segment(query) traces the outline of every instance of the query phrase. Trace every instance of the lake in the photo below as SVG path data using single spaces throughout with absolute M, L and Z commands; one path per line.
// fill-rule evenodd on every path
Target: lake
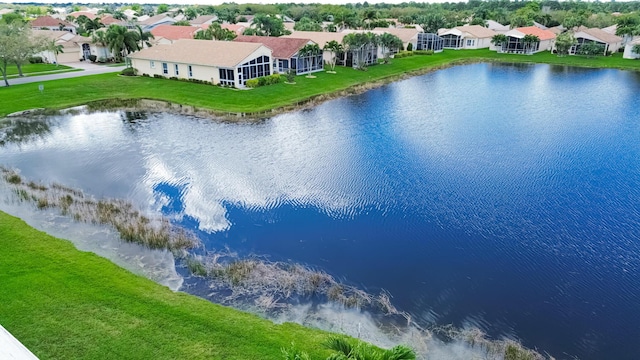
M 640 73 L 534 65 L 474 64 L 449 68 L 381 87 L 360 95 L 330 101 L 316 107 L 252 123 L 231 123 L 163 113 L 109 111 L 60 115 L 0 122 L 0 165 L 17 168 L 27 178 L 64 184 L 98 197 L 127 198 L 146 210 L 163 213 L 182 226 L 196 231 L 209 250 L 227 247 L 242 254 L 268 255 L 270 259 L 303 263 L 371 291 L 388 290 L 396 307 L 410 313 L 417 322 L 479 327 L 492 336 L 521 339 L 525 345 L 562 357 L 633 359 L 640 353 L 640 146 Z

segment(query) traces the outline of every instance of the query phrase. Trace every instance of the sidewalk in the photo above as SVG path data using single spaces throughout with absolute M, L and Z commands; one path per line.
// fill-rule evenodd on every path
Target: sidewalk
M 38 360 L 38 358 L 4 328 L 0 324 L 0 359 L 21 360 Z
M 40 82 L 52 80 L 71 78 L 99 74 L 121 72 L 125 65 L 112 67 L 105 65 L 99 65 L 88 62 L 74 62 L 74 63 L 63 64 L 76 69 L 80 69 L 83 71 L 74 71 L 61 73 L 57 73 L 45 75 L 31 76 L 19 78 L 12 78 L 8 79 L 9 85 L 14 85 Z M 3 79 L 0 83 L 0 88 L 5 86 Z

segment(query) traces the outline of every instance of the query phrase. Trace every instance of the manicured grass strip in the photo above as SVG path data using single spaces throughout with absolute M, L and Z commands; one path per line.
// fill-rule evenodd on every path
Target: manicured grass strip
M 40 72 L 36 72 L 32 73 L 24 74 L 24 77 L 28 77 L 46 75 L 57 74 L 69 72 L 83 71 L 83 69 L 79 69 L 71 68 L 69 69 L 63 69 L 50 71 Z M 9 79 L 14 79 L 19 77 L 18 73 L 13 75 L 10 75 L 6 77 Z
M 22 65 L 22 70 L 25 75 L 29 73 L 42 72 L 52 71 L 59 70 L 71 69 L 71 67 L 63 65 L 47 64 L 41 63 L 43 64 L 26 64 Z M 15 65 L 9 65 L 7 68 L 7 75 L 18 75 L 18 70 Z
M 326 333 L 293 324 L 276 325 L 259 317 L 214 304 L 184 293 L 175 293 L 149 280 L 133 274 L 94 254 L 77 251 L 70 242 L 54 238 L 30 227 L 21 220 L 0 211 L 0 323 L 37 356 L 46 359 L 281 359 L 280 348 L 289 346 L 293 340 L 300 349 L 310 352 L 313 358 L 326 358 L 329 353 L 319 344 L 328 338 Z
M 620 53 L 614 56 L 589 58 L 574 56 L 561 57 L 545 52 L 532 55 L 500 54 L 487 50 L 448 50 L 441 53 L 429 56 L 421 55 L 392 60 L 391 64 L 371 66 L 367 71 L 360 71 L 349 68 L 336 67 L 337 74 L 316 73 L 316 78 L 311 79 L 304 76 L 297 76 L 293 85 L 282 83 L 249 90 L 236 90 L 222 88 L 215 86 L 144 77 L 120 77 L 115 74 L 109 74 L 90 76 L 46 82 L 44 93 L 40 94 L 34 84 L 16 85 L 0 89 L 0 116 L 19 111 L 35 108 L 48 108 L 57 109 L 84 104 L 91 101 L 109 99 L 147 98 L 168 101 L 223 112 L 261 112 L 277 108 L 294 105 L 316 96 L 335 93 L 355 86 L 397 77 L 410 72 L 427 70 L 462 62 L 481 61 L 540 63 L 585 67 L 616 68 L 632 70 L 640 70 L 640 61 L 622 59 Z

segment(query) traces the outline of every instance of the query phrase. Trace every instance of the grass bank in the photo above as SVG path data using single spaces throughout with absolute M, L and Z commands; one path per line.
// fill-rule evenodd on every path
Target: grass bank
M 323 100 L 349 93 L 356 92 L 407 76 L 425 72 L 452 65 L 468 62 L 546 63 L 560 65 L 600 68 L 615 68 L 629 70 L 640 70 L 640 61 L 622 59 L 620 53 L 614 56 L 589 58 L 573 56 L 561 57 L 545 52 L 532 55 L 499 54 L 488 50 L 450 50 L 430 56 L 421 55 L 392 60 L 392 64 L 372 66 L 366 72 L 342 67 L 336 67 L 337 74 L 318 73 L 316 78 L 296 77 L 296 84 L 292 85 L 283 83 L 250 90 L 238 90 L 226 89 L 214 86 L 142 77 L 122 77 L 115 74 L 106 74 L 50 81 L 45 83 L 45 91 L 41 94 L 34 84 L 16 85 L 0 89 L 0 117 L 11 113 L 36 108 L 60 109 L 99 100 L 148 98 L 193 106 L 222 113 L 258 113 L 278 109 L 295 107 L 311 99 Z
M 327 339 L 327 333 L 292 324 L 276 325 L 259 317 L 214 304 L 184 293 L 175 293 L 149 280 L 133 274 L 94 254 L 77 251 L 69 241 L 57 239 L 30 227 L 21 220 L 0 212 L 0 301 L 0 323 L 41 359 L 282 359 L 280 348 L 289 347 L 292 341 L 315 358 L 326 358 L 329 353 L 320 344 Z
M 30 63 L 22 65 L 22 70 L 25 75 L 33 73 L 46 72 L 67 70 L 73 69 L 71 67 L 63 65 L 47 64 L 42 63 L 38 64 L 31 64 Z M 16 65 L 8 65 L 7 68 L 7 75 L 16 75 L 19 73 Z

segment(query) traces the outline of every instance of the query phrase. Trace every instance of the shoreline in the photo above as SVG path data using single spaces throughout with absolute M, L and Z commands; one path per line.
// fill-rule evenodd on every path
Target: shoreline
M 169 97 L 156 97 L 154 93 L 147 95 L 106 98 L 73 102 L 67 106 L 55 102 L 49 106 L 40 106 L 29 109 L 21 109 L 5 115 L 7 117 L 20 116 L 33 113 L 51 113 L 81 107 L 98 110 L 151 111 L 165 111 L 176 114 L 187 115 L 232 122 L 247 121 L 251 122 L 265 119 L 282 114 L 311 108 L 331 100 L 352 95 L 358 95 L 394 82 L 399 81 L 455 66 L 478 63 L 529 64 L 544 64 L 554 66 L 599 69 L 613 69 L 636 72 L 640 72 L 640 61 L 636 64 L 631 59 L 628 67 L 614 64 L 617 58 L 582 58 L 558 57 L 553 54 L 535 54 L 530 56 L 503 54 L 487 51 L 480 54 L 472 53 L 482 50 L 470 50 L 464 53 L 460 50 L 450 52 L 450 60 L 440 58 L 441 53 L 432 55 L 415 55 L 409 58 L 395 59 L 391 64 L 375 66 L 384 70 L 389 69 L 391 73 L 371 79 L 355 80 L 356 84 L 348 84 L 344 87 L 337 87 L 322 93 L 310 95 L 301 99 L 288 99 L 274 95 L 276 101 L 281 99 L 284 104 L 267 105 L 267 110 L 251 111 L 233 111 L 221 109 L 225 107 L 230 108 L 235 104 L 223 104 L 212 102 L 197 105 L 198 99 L 174 100 Z M 400 72 L 393 65 L 412 58 L 417 67 Z M 364 78 L 367 72 L 348 69 L 344 73 L 326 75 L 332 77 L 354 75 Z M 269 95 L 269 90 L 275 88 L 267 87 L 252 90 L 261 90 Z M 159 80 L 171 82 L 171 86 L 179 86 L 169 80 Z M 133 77 L 134 82 L 142 77 Z M 423 64 L 417 63 L 426 58 Z M 247 96 L 248 103 L 253 99 Z M 578 63 L 569 63 L 565 60 L 573 61 Z M 222 93 L 219 99 L 228 93 Z M 0 104 L 0 114 L 2 109 L 2 104 Z M 138 102 L 143 102 L 142 107 Z

